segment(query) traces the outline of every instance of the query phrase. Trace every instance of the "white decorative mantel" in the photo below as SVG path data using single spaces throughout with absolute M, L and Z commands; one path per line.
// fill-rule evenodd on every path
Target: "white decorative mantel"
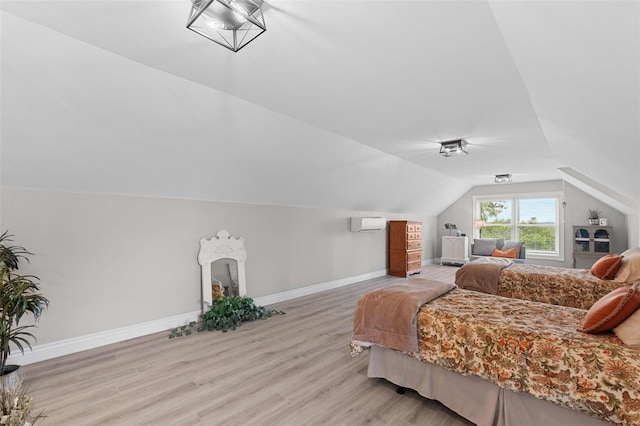
M 241 296 L 246 295 L 246 286 L 245 269 L 246 251 L 244 245 L 244 240 L 242 237 L 236 238 L 232 237 L 226 230 L 220 230 L 215 237 L 208 240 L 205 238 L 200 239 L 200 250 L 198 254 L 198 262 L 201 266 L 202 288 L 202 307 L 203 311 L 207 310 L 207 304 L 212 303 L 212 295 L 211 291 L 212 281 L 212 273 L 211 264 L 217 260 L 224 259 L 230 259 L 235 260 L 237 264 L 238 280 L 238 289 Z

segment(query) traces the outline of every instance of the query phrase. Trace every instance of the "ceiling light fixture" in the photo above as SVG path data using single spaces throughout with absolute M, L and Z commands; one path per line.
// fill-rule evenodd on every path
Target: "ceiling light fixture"
M 264 0 L 192 0 L 192 6 L 186 27 L 191 30 L 235 52 L 239 50 L 267 30 L 261 8 Z
M 463 154 L 468 154 L 466 147 L 467 143 L 465 139 L 456 140 L 441 142 L 441 147 L 439 153 L 446 157 Z
M 497 174 L 496 176 L 495 174 L 495 178 L 494 182 L 497 183 L 508 183 L 512 182 L 512 179 L 511 174 Z

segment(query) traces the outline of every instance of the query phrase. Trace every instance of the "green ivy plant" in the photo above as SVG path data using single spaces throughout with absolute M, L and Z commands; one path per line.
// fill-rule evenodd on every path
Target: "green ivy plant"
M 285 314 L 285 312 L 267 309 L 261 306 L 256 306 L 252 298 L 244 296 L 221 296 L 212 300 L 209 310 L 201 315 L 198 322 L 191 322 L 187 325 L 172 329 L 168 338 L 178 337 L 184 335 L 190 335 L 194 329 L 199 332 L 206 331 L 220 330 L 223 332 L 230 330 L 234 330 L 244 322 L 268 318 L 275 314 Z

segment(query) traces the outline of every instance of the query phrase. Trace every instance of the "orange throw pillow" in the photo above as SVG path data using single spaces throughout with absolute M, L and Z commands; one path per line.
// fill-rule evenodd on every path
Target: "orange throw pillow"
M 496 257 L 512 258 L 516 258 L 517 256 L 517 247 L 513 247 L 513 248 L 503 251 L 498 249 L 494 249 L 491 255 L 491 256 Z
M 623 256 L 605 255 L 605 256 L 597 260 L 591 268 L 591 273 L 598 278 L 603 279 L 609 280 L 614 278 L 616 274 L 619 270 L 622 264 Z
M 640 307 L 640 292 L 637 291 L 638 283 L 637 281 L 633 285 L 620 287 L 610 292 L 595 303 L 588 311 L 584 319 L 582 331 L 587 333 L 594 334 L 610 330 L 614 328 L 625 320 Z

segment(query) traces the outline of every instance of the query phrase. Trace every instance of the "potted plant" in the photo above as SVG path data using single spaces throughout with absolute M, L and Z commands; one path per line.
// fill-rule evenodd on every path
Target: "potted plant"
M 0 394 L 0 425 L 15 426 L 33 426 L 37 421 L 43 417 L 42 413 L 37 414 L 33 412 L 32 405 L 32 398 L 26 392 L 23 386 L 22 380 L 20 378 L 11 384 L 3 385 Z
M 599 216 L 600 218 L 601 211 L 597 209 L 588 209 L 588 216 L 589 224 L 592 225 L 598 225 L 599 223 Z
M 17 348 L 24 354 L 25 345 L 31 349 L 31 339 L 35 340 L 35 336 L 28 331 L 35 324 L 25 325 L 19 325 L 25 315 L 31 314 L 36 322 L 49 303 L 48 299 L 40 294 L 39 279 L 32 275 L 19 275 L 18 270 L 21 259 L 29 262 L 28 256 L 33 255 L 22 246 L 10 245 L 13 236 L 6 231 L 0 237 L 0 375 L 4 384 L 16 379 L 9 379 L 8 376 L 19 376 L 16 372 L 19 366 L 7 365 L 7 360 L 13 347 Z

